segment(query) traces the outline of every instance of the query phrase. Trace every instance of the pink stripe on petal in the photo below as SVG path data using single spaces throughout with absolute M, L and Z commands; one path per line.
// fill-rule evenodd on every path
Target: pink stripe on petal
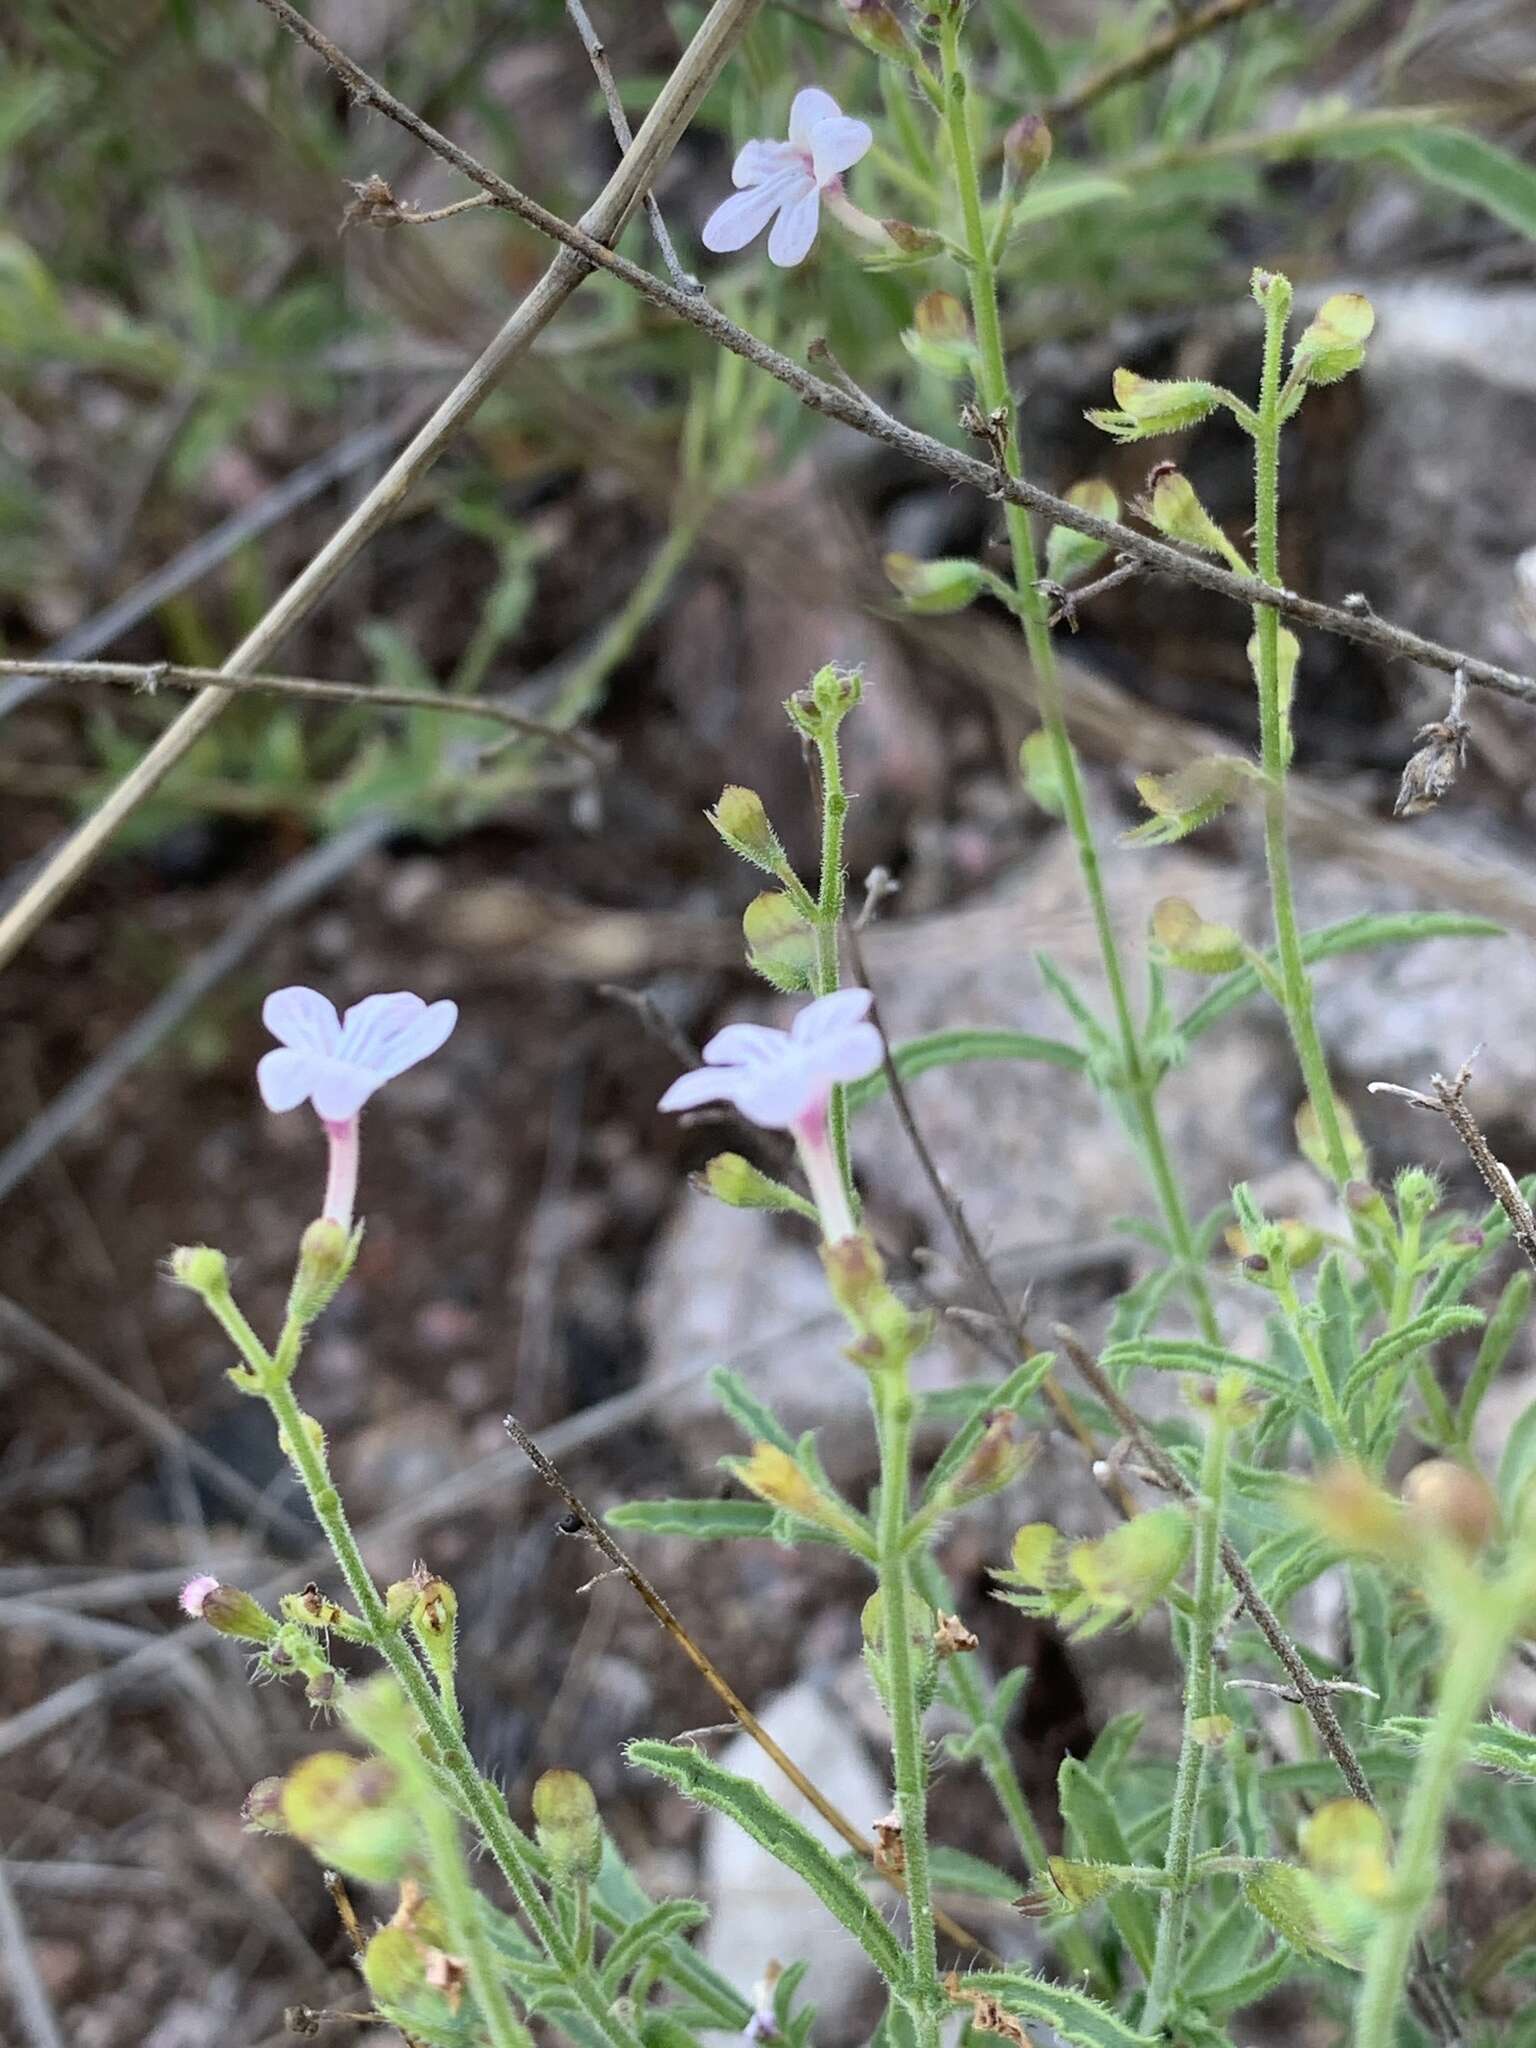
M 404 991 L 372 995 L 345 1011 L 337 1053 L 338 1058 L 377 1071 L 401 1033 L 410 1028 L 423 1013 L 426 1006 L 420 997 Z
M 798 265 L 808 253 L 814 242 L 819 224 L 820 193 L 814 182 L 807 180 L 805 191 L 782 205 L 768 242 L 768 257 L 776 266 L 788 268 Z
M 796 94 L 790 108 L 788 134 L 790 142 L 800 148 L 809 150 L 812 140 L 812 131 L 821 123 L 841 117 L 841 109 L 831 95 L 821 88 L 807 87 Z
M 310 1092 L 319 1056 L 287 1047 L 280 1047 L 269 1052 L 260 1059 L 256 1069 L 258 1087 L 263 1101 L 268 1109 L 275 1112 L 287 1112 L 305 1100 Z
M 779 172 L 761 184 L 736 193 L 714 210 L 705 223 L 701 235 L 703 246 L 715 253 L 731 253 L 745 247 L 766 227 L 783 204 L 800 191 L 815 191 L 810 171 L 796 165 Z
M 310 988 L 294 985 L 272 992 L 263 1003 L 262 1020 L 268 1031 L 283 1044 L 311 1052 L 330 1054 L 336 1050 L 341 1028 L 335 1008 L 327 998 Z
M 399 1029 L 374 1062 L 374 1070 L 387 1079 L 393 1078 L 431 1055 L 444 1044 L 456 1026 L 459 1008 L 453 1001 L 443 1000 L 427 1006 Z

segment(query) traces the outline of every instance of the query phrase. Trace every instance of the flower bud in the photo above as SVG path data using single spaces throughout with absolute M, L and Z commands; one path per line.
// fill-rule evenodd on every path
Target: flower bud
M 785 892 L 765 890 L 748 905 L 742 920 L 749 965 L 774 987 L 786 993 L 801 993 L 811 988 L 816 962 L 816 937 L 812 927 Z
M 1017 118 L 1005 132 L 1002 144 L 1004 163 L 1018 186 L 1025 185 L 1047 166 L 1051 158 L 1053 145 L 1052 132 L 1041 115 L 1030 113 Z
M 382 1884 L 398 1881 L 416 1845 L 415 1827 L 394 1769 L 378 1757 L 359 1759 L 343 1752 L 321 1751 L 301 1761 L 282 1782 L 281 1813 L 288 1830 L 325 1861 L 362 1882 Z
M 1065 1567 L 1082 1592 L 1061 1610 L 1062 1623 L 1075 1627 L 1078 1640 L 1096 1633 L 1117 1620 L 1137 1621 L 1168 1592 L 1182 1569 L 1194 1534 L 1190 1517 L 1183 1507 L 1169 1506 L 1142 1513 L 1097 1540 L 1073 1545 L 1067 1554 Z
M 902 218 L 882 218 L 879 224 L 895 248 L 904 255 L 921 256 L 933 253 L 942 247 L 942 237 L 932 231 L 917 226 Z
M 1329 1467 L 1300 1494 L 1309 1518 L 1344 1554 L 1402 1561 L 1412 1554 L 1412 1543 L 1402 1507 L 1388 1496 L 1358 1465 L 1343 1463 Z
M 1107 543 L 1065 525 L 1055 525 L 1048 531 L 1045 554 L 1046 575 L 1053 582 L 1064 585 L 1085 574 L 1101 560 L 1106 551 Z M 1117 493 L 1106 480 L 1087 477 L 1076 482 L 1066 492 L 1067 503 L 1107 521 L 1118 520 L 1120 508 Z
M 1202 421 L 1222 399 L 1220 388 L 1202 380 L 1149 380 L 1122 366 L 1113 373 L 1112 383 L 1116 406 L 1112 409 L 1089 410 L 1087 418 L 1118 441 L 1127 443 L 1182 430 Z
M 278 1624 L 249 1593 L 220 1583 L 204 1575 L 187 1582 L 179 1599 L 183 1612 L 206 1623 L 218 1633 L 258 1644 L 270 1644 L 277 1636 Z
M 884 0 L 841 0 L 844 21 L 851 34 L 863 45 L 877 55 L 909 64 L 914 61 L 914 54 L 901 22 Z
M 694 1186 L 730 1207 L 798 1213 L 814 1213 L 813 1206 L 782 1183 L 763 1173 L 742 1155 L 730 1152 L 715 1155 L 693 1179 Z
M 1363 295 L 1350 292 L 1329 296 L 1295 344 L 1292 363 L 1293 374 L 1308 384 L 1328 384 L 1338 381 L 1363 365 L 1366 343 L 1374 329 L 1374 309 Z
M 1412 1522 L 1435 1536 L 1447 1538 L 1470 1557 L 1480 1554 L 1497 1535 L 1499 1518 L 1495 1495 L 1480 1474 L 1447 1458 L 1434 1458 L 1420 1462 L 1406 1475 L 1401 1492 Z
M 306 1412 L 300 1411 L 300 1422 L 305 1440 L 310 1451 L 323 1461 L 326 1449 L 325 1432 L 318 1419 Z M 278 1435 L 279 1446 L 284 1456 L 296 1465 L 295 1448 L 286 1428 L 281 1428 Z
M 314 1321 L 330 1303 L 351 1272 L 361 1242 L 362 1226 L 350 1232 L 334 1218 L 320 1217 L 308 1225 L 301 1240 L 300 1251 L 287 1305 L 290 1316 L 306 1324 Z
M 974 373 L 975 350 L 968 316 L 962 303 L 950 293 L 934 290 L 921 296 L 914 309 L 913 326 L 902 333 L 903 346 L 921 366 L 945 377 L 958 378 Z
M 1169 465 L 1160 465 L 1149 480 L 1150 490 L 1140 509 L 1155 527 L 1170 538 L 1210 553 L 1221 555 L 1225 553 L 1225 537 L 1202 503 L 1189 480 L 1181 471 Z
M 225 1254 L 211 1246 L 177 1247 L 170 1255 L 169 1270 L 174 1281 L 203 1297 L 225 1295 L 229 1292 L 227 1260 Z
M 754 790 L 736 785 L 726 785 L 714 808 L 705 814 L 723 841 L 742 858 L 769 873 L 780 873 L 786 865 L 786 857 L 759 795 Z
M 268 1775 L 252 1785 L 242 1805 L 242 1821 L 247 1831 L 285 1835 L 288 1831 L 282 1815 L 282 1778 Z
M 894 552 L 885 555 L 883 566 L 889 580 L 900 595 L 908 611 L 924 615 L 950 614 L 966 609 L 980 595 L 986 584 L 986 573 L 978 563 L 968 558 L 944 558 L 922 561 L 906 553 Z
M 944 1513 L 995 1493 L 1018 1477 L 1032 1461 L 1037 1446 L 1032 1439 L 1021 1442 L 1017 1439 L 1017 1419 L 1010 1411 L 989 1416 L 982 1436 L 963 1463 L 944 1484 L 938 1499 Z
M 415 1606 L 418 1590 L 413 1579 L 392 1582 L 386 1589 L 384 1602 L 387 1618 L 393 1626 L 398 1627 L 410 1616 Z
M 845 1543 L 851 1540 L 862 1547 L 863 1538 L 857 1524 L 841 1505 L 822 1492 L 803 1468 L 787 1453 L 770 1443 L 755 1442 L 750 1458 L 730 1461 L 730 1468 L 738 1480 L 759 1498 L 778 1509 L 838 1536 Z
M 1339 1883 L 1362 1898 L 1382 1899 L 1390 1887 L 1387 1829 L 1380 1815 L 1362 1801 L 1344 1798 L 1326 1802 L 1299 1825 L 1297 1842 L 1312 1873 L 1329 1882 Z
M 784 704 L 793 725 L 813 738 L 830 736 L 862 697 L 862 672 L 856 668 L 844 668 L 836 664 L 826 664 L 811 680 L 805 689 L 795 692 Z
M 1229 927 L 1206 921 L 1194 906 L 1181 897 L 1165 897 L 1154 906 L 1151 921 L 1152 936 L 1166 961 L 1186 971 L 1205 974 L 1226 974 L 1243 964 L 1246 952 L 1240 936 Z
M 597 1874 L 602 1858 L 602 1832 L 595 1797 L 588 1782 L 576 1772 L 560 1769 L 544 1772 L 532 1788 L 532 1805 L 539 1845 L 548 1859 L 554 1884 L 563 1886 L 592 1880 Z

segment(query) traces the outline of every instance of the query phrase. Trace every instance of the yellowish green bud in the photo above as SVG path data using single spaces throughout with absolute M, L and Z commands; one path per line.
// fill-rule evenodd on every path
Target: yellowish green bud
M 1107 543 L 1065 525 L 1055 525 L 1048 531 L 1044 565 L 1049 581 L 1066 585 L 1086 574 L 1101 560 L 1107 549 Z M 1077 480 L 1066 492 L 1067 502 L 1082 510 L 1107 521 L 1118 521 L 1120 509 L 1117 493 L 1106 480 L 1095 478 Z
M 1389 1840 L 1386 1825 L 1378 1812 L 1361 1801 L 1347 1798 L 1326 1802 L 1301 1823 L 1297 1840 L 1311 1872 L 1326 1883 L 1341 1885 L 1359 1897 L 1373 1901 L 1384 1899 L 1390 1887 Z
M 242 1805 L 242 1820 L 247 1832 L 285 1835 L 288 1831 L 282 1812 L 282 1778 L 268 1775 L 252 1785 Z
M 1088 420 L 1120 442 L 1127 443 L 1182 430 L 1199 423 L 1222 401 L 1220 388 L 1203 380 L 1151 380 L 1123 367 L 1114 372 L 1112 384 L 1116 405 L 1113 409 L 1089 410 Z
M 1375 315 L 1370 300 L 1354 292 L 1331 295 L 1295 343 L 1292 363 L 1293 375 L 1311 386 L 1337 382 L 1364 364 L 1365 345 L 1374 329 Z
M 915 55 L 904 28 L 885 0 L 840 0 L 845 23 L 854 37 L 876 55 L 911 65 L 915 60 Z
M 726 785 L 714 808 L 705 814 L 725 843 L 742 858 L 769 873 L 781 873 L 787 863 L 785 854 L 757 792 L 739 785 Z
M 1150 930 L 1162 957 L 1184 971 L 1205 974 L 1226 974 L 1241 966 L 1246 956 L 1243 941 L 1232 928 L 1205 920 L 1194 906 L 1181 897 L 1165 897 L 1154 906 Z
M 362 1224 L 350 1232 L 332 1218 L 319 1217 L 305 1229 L 288 1302 L 288 1314 L 306 1324 L 315 1320 L 329 1304 L 352 1270 L 362 1238 Z
M 787 993 L 802 993 L 812 987 L 817 955 L 816 936 L 813 928 L 785 892 L 767 890 L 752 900 L 742 918 L 749 965 L 775 988 Z
M 742 1155 L 728 1152 L 713 1156 L 694 1180 L 694 1185 L 730 1207 L 797 1213 L 814 1217 L 815 1207 L 782 1183 L 763 1173 Z
M 1499 1534 L 1499 1511 L 1496 1496 L 1482 1475 L 1448 1458 L 1432 1458 L 1415 1465 L 1403 1481 L 1402 1494 L 1411 1522 L 1433 1539 L 1447 1540 L 1470 1557 L 1478 1556 Z
M 893 552 L 884 556 L 883 569 L 908 611 L 923 615 L 939 615 L 960 612 L 973 603 L 986 586 L 987 576 L 980 564 L 968 558 L 942 558 L 924 561 L 905 553 Z
M 398 1881 L 416 1846 L 414 1823 L 392 1767 L 376 1756 L 362 1759 L 341 1752 L 323 1751 L 304 1759 L 284 1779 L 280 1809 L 285 1826 L 320 1858 L 362 1882 L 381 1884 Z
M 1189 479 L 1176 468 L 1161 465 L 1150 480 L 1150 490 L 1141 507 L 1151 523 L 1170 538 L 1213 554 L 1224 555 L 1226 546 L 1225 537 L 1202 503 Z
M 549 1861 L 552 1880 L 558 1885 L 587 1882 L 597 1875 L 602 1855 L 602 1831 L 595 1797 L 588 1782 L 576 1772 L 560 1769 L 544 1772 L 533 1787 L 532 1802 L 538 1842 Z
M 177 1247 L 170 1256 L 169 1267 L 171 1276 L 176 1282 L 203 1297 L 228 1294 L 229 1290 L 227 1257 L 221 1251 L 209 1246 Z
M 310 1450 L 323 1461 L 326 1453 L 326 1439 L 323 1427 L 314 1416 L 301 1411 L 300 1418 L 301 1427 Z M 278 1438 L 280 1449 L 290 1461 L 296 1463 L 293 1443 L 286 1429 L 280 1428 Z
M 1306 1100 L 1297 1111 L 1294 1126 L 1301 1153 L 1321 1175 L 1331 1180 L 1332 1174 L 1329 1150 L 1313 1104 Z M 1369 1156 L 1351 1112 L 1343 1101 L 1335 1099 L 1335 1110 L 1352 1183 L 1367 1183 L 1369 1171 Z

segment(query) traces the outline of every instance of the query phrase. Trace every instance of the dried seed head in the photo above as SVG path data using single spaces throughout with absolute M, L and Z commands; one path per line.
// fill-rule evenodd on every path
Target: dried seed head
M 898 1876 L 904 1872 L 906 1861 L 902 1825 L 896 1811 L 872 1822 L 872 1829 L 876 1839 L 874 1862 L 876 1868 L 889 1875 Z
M 940 1612 L 933 1639 L 934 1649 L 941 1660 L 955 1655 L 973 1653 L 979 1646 L 979 1638 L 961 1622 L 957 1615 L 947 1615 Z
M 1406 764 L 1394 808 L 1394 816 L 1409 817 L 1434 809 L 1453 788 L 1459 772 L 1466 765 L 1469 730 L 1464 720 L 1449 718 L 1424 725 L 1415 735 L 1415 751 Z

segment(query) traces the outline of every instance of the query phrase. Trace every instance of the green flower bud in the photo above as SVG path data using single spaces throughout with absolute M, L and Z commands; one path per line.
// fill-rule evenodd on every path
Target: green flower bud
M 1153 473 L 1150 492 L 1140 508 L 1153 525 L 1170 538 L 1213 554 L 1224 555 L 1226 546 L 1225 537 L 1200 500 L 1188 478 L 1171 465 L 1161 465 Z
M 384 1600 L 386 1614 L 391 1624 L 397 1627 L 410 1617 L 415 1607 L 418 1590 L 413 1578 L 390 1583 L 386 1590 Z
M 772 890 L 758 895 L 742 915 L 749 965 L 775 987 L 787 993 L 804 992 L 811 987 L 816 965 L 816 938 L 813 929 L 786 894 Z
M 958 378 L 974 373 L 975 351 L 968 317 L 961 301 L 945 291 L 924 293 L 914 308 L 913 326 L 902 333 L 903 346 L 921 366 L 943 377 Z
M 769 873 L 781 873 L 787 864 L 786 857 L 759 795 L 751 789 L 736 785 L 726 785 L 714 808 L 706 813 L 708 820 L 725 843 L 742 858 Z
M 1186 971 L 1207 974 L 1227 974 L 1243 964 L 1246 952 L 1240 936 L 1229 927 L 1206 921 L 1194 906 L 1183 898 L 1169 897 L 1158 900 L 1151 917 L 1151 933 L 1162 956 L 1171 964 Z
M 1331 295 L 1295 343 L 1292 365 L 1293 376 L 1311 386 L 1337 382 L 1363 365 L 1366 343 L 1374 328 L 1375 314 L 1369 300 L 1357 292 Z
M 1025 185 L 1047 166 L 1051 158 L 1053 145 L 1052 133 L 1046 121 L 1039 114 L 1027 114 L 1015 120 L 1005 132 L 1002 145 L 1004 162 L 1019 187 Z
M 1118 1621 L 1136 1621 L 1169 1591 L 1184 1565 L 1192 1539 L 1192 1523 L 1184 1507 L 1171 1506 L 1143 1513 L 1099 1539 L 1070 1546 L 1065 1569 L 1081 1590 L 1061 1608 L 1061 1622 L 1074 1629 L 1079 1641 Z
M 588 1781 L 573 1771 L 558 1769 L 543 1773 L 533 1786 L 532 1803 L 538 1842 L 548 1859 L 553 1881 L 560 1886 L 588 1882 L 597 1875 L 602 1855 L 602 1830 L 595 1798 Z
M 1087 573 L 1101 560 L 1108 544 L 1063 525 L 1051 527 L 1047 537 L 1045 563 L 1047 577 L 1053 582 L 1064 585 Z M 1069 503 L 1102 519 L 1113 521 L 1119 518 L 1119 501 L 1113 487 L 1103 479 L 1090 478 L 1075 482 L 1065 494 Z
M 728 1152 L 712 1157 L 701 1172 L 693 1177 L 693 1185 L 730 1207 L 795 1213 L 815 1217 L 815 1207 L 779 1181 L 763 1173 L 742 1155 Z
M 319 1217 L 305 1229 L 288 1302 L 288 1314 L 306 1324 L 314 1321 L 330 1303 L 352 1270 L 362 1238 L 361 1223 L 350 1233 L 333 1218 Z
M 419 1565 L 412 1577 L 416 1595 L 411 1612 L 411 1627 L 438 1675 L 451 1679 L 456 1665 L 457 1597 L 449 1583 Z
M 248 1592 L 220 1583 L 205 1574 L 188 1581 L 180 1596 L 180 1604 L 183 1612 L 204 1622 L 218 1633 L 241 1640 L 264 1645 L 273 1642 L 278 1633 L 278 1623 Z
M 288 1830 L 326 1862 L 362 1882 L 378 1884 L 397 1882 L 403 1873 L 416 1845 L 414 1824 L 394 1769 L 378 1757 L 360 1759 L 341 1752 L 321 1751 L 303 1760 L 283 1780 L 280 1812 Z
M 927 615 L 956 613 L 969 607 L 985 588 L 986 575 L 981 565 L 967 558 L 946 558 L 922 561 L 906 553 L 894 552 L 884 556 L 883 569 L 910 612 Z
M 876 55 L 912 65 L 915 55 L 902 24 L 884 0 L 840 0 L 846 26 L 857 40 Z
M 930 254 L 942 247 L 942 236 L 899 218 L 883 218 L 880 224 L 895 248 L 903 254 L 918 256 Z
M 1112 381 L 1116 409 L 1090 410 L 1085 417 L 1119 442 L 1127 443 L 1182 430 L 1204 420 L 1224 396 L 1218 387 L 1202 380 L 1151 381 L 1123 367 L 1115 370 Z
M 170 1256 L 169 1269 L 174 1281 L 203 1297 L 229 1294 L 227 1258 L 215 1247 L 201 1246 L 177 1247 Z
M 785 703 L 784 707 L 792 723 L 812 739 L 830 736 L 862 698 L 862 671 L 829 664 L 818 671 L 805 689 L 795 692 Z

